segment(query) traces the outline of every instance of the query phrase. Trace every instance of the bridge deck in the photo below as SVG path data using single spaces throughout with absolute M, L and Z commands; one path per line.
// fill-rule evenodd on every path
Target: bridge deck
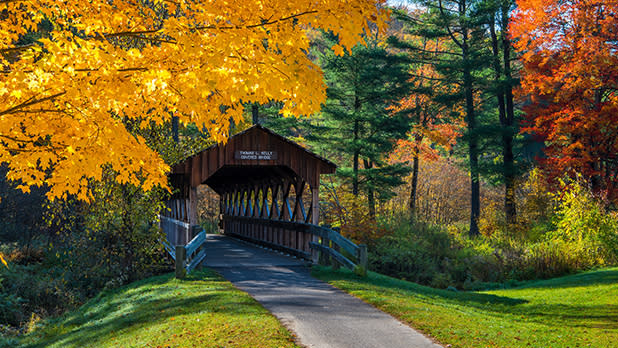
M 247 292 L 271 312 L 298 337 L 301 344 L 308 347 L 331 348 L 376 348 L 380 347 L 397 348 L 437 348 L 441 347 L 424 336 L 393 318 L 356 298 L 310 276 L 305 262 L 243 243 L 229 237 L 208 235 L 206 265 L 216 270 L 240 289 Z

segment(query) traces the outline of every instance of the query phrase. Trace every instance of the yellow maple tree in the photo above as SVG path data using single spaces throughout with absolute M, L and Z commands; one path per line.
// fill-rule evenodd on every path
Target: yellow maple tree
M 226 139 L 230 121 L 240 121 L 244 103 L 264 103 L 274 100 L 284 102 L 282 113 L 286 115 L 309 115 L 317 111 L 325 99 L 325 89 L 320 68 L 307 58 L 308 46 L 307 29 L 316 28 L 334 32 L 340 40 L 335 50 L 349 49 L 358 42 L 372 23 L 383 29 L 387 15 L 380 0 L 209 0 L 96 0 L 82 1 L 60 0 L 0 0 L 0 162 L 9 163 L 8 179 L 19 181 L 24 192 L 34 185 L 49 185 L 49 199 L 75 194 L 82 199 L 88 199 L 88 179 L 101 179 L 103 167 L 107 164 L 118 173 L 118 182 L 141 183 L 145 191 L 157 185 L 165 185 L 167 167 L 156 153 L 146 146 L 144 139 L 128 132 L 124 125 L 127 120 L 135 121 L 143 127 L 163 123 L 175 114 L 184 123 L 193 123 L 205 128 L 217 142 Z M 39 31 L 42 25 L 51 27 L 32 43 L 22 44 L 24 36 Z

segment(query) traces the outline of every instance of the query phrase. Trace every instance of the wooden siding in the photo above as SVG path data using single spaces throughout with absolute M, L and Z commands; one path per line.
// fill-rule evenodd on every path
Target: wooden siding
M 227 143 L 215 145 L 173 167 L 173 174 L 189 174 L 192 188 L 204 183 L 208 184 L 207 180 L 220 170 L 227 168 L 237 168 L 235 170 L 243 170 L 246 178 L 261 181 L 265 176 L 276 177 L 283 176 L 278 173 L 276 168 L 287 167 L 311 186 L 315 187 L 318 183 L 319 174 L 327 174 L 334 173 L 336 166 L 331 162 L 311 152 L 281 136 L 261 126 L 257 125 L 229 138 Z M 239 159 L 236 155 L 236 151 L 271 151 L 276 154 L 276 159 L 265 160 L 255 159 Z M 217 181 L 210 186 L 218 192 L 222 191 L 221 187 L 227 184 L 238 184 L 238 182 L 225 182 Z M 274 168 L 268 173 L 253 168 L 265 167 Z

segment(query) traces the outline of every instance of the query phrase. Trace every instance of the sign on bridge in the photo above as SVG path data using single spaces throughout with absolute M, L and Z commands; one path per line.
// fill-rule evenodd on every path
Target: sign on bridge
M 235 159 L 246 160 L 277 160 L 277 151 L 255 151 L 251 150 L 249 151 L 235 151 Z

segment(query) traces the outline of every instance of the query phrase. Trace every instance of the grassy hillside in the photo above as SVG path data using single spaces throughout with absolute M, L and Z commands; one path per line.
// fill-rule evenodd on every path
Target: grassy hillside
M 102 294 L 85 304 L 79 309 L 53 321 L 45 323 L 21 342 L 27 347 L 185 347 L 296 347 L 293 336 L 267 311 L 247 294 L 236 289 L 212 270 L 195 271 L 186 280 L 176 280 L 170 275 L 154 277 Z
M 345 270 L 334 272 L 327 268 L 316 268 L 314 275 L 370 303 L 442 342 L 457 347 L 498 347 L 502 348 L 517 347 L 536 347 L 540 348 L 579 347 L 610 348 L 618 346 L 618 268 L 612 268 L 542 281 L 529 282 L 517 288 L 479 292 L 462 292 L 439 290 L 372 273 L 364 280 Z

